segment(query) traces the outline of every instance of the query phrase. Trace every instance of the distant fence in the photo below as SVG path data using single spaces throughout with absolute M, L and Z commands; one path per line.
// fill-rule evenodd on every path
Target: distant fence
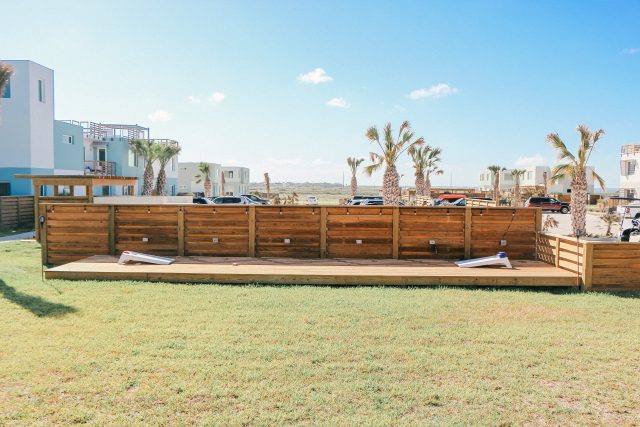
M 494 200 L 487 200 L 481 199 L 467 198 L 465 201 L 466 206 L 475 207 L 496 207 L 496 201 Z
M 512 259 L 536 259 L 536 234 L 540 230 L 541 214 L 539 209 L 494 208 L 349 206 L 331 207 L 289 206 L 135 205 L 45 204 L 42 211 L 46 219 L 41 238 L 44 263 L 59 264 L 98 254 L 118 254 L 125 250 L 172 256 L 242 256 L 310 258 L 437 258 L 450 259 L 486 256 L 505 250 Z
M 561 268 L 575 273 L 581 285 L 585 290 L 625 290 L 640 289 L 640 243 L 605 241 L 577 240 L 571 237 L 540 233 L 538 240 L 538 259 Z
M 31 227 L 35 225 L 34 208 L 34 200 L 33 196 L 0 196 L 0 229 L 8 229 L 20 227 Z

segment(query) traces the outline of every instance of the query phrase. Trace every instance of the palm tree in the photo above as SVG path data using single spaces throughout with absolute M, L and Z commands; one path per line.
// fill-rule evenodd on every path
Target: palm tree
M 438 164 L 441 160 L 440 155 L 442 151 L 437 147 L 431 148 L 431 149 L 426 157 L 425 168 L 424 177 L 425 175 L 425 183 L 424 190 L 426 196 L 431 197 L 431 179 L 430 179 L 432 175 L 441 175 L 445 172 L 440 169 Z
M 159 144 L 157 148 L 157 157 L 160 166 L 158 175 L 156 181 L 156 194 L 161 196 L 166 194 L 166 173 L 165 169 L 168 162 L 180 153 L 181 149 L 178 144 Z
M 158 151 L 157 144 L 149 140 L 138 139 L 130 140 L 130 147 L 135 154 L 141 156 L 145 163 L 145 168 L 143 178 L 143 183 L 142 196 L 148 196 L 153 194 L 154 175 L 153 167 L 153 163 L 157 158 Z
M 268 201 L 270 198 L 270 178 L 268 173 L 264 173 L 265 184 L 267 199 Z
M 13 66 L 5 63 L 0 63 L 0 98 L 1 100 L 9 81 L 10 77 L 12 76 L 15 70 Z
M 221 176 L 221 195 L 226 195 L 225 190 L 225 188 L 226 180 L 224 171 L 222 171 Z
M 204 181 L 204 189 L 205 197 L 212 197 L 211 191 L 212 187 L 211 185 L 210 168 L 210 164 L 206 162 L 200 162 L 197 168 L 198 173 L 193 177 L 197 180 L 195 182 L 199 184 Z
M 615 212 L 611 212 L 605 209 L 602 214 L 601 218 L 600 219 L 606 224 L 607 224 L 606 236 L 610 236 L 612 235 L 611 230 L 612 226 L 619 223 L 621 219 L 619 215 Z
M 544 171 L 543 174 L 543 189 L 544 193 L 543 196 L 546 197 L 547 197 L 548 193 L 548 175 L 546 171 Z
M 413 146 L 409 148 L 408 152 L 413 162 L 415 180 L 416 196 L 426 196 L 425 187 L 425 180 L 426 158 L 432 147 L 428 146 Z
M 357 170 L 360 164 L 364 162 L 364 158 L 348 157 L 347 162 L 351 170 L 352 175 L 351 180 L 351 190 L 352 196 L 355 196 L 357 191 L 357 180 L 356 176 Z
M 558 160 L 565 161 L 553 167 L 550 182 L 554 183 L 567 176 L 571 178 L 571 219 L 573 236 L 578 237 L 586 234 L 587 194 L 587 164 L 592 153 L 597 143 L 604 134 L 604 130 L 600 129 L 593 132 L 585 125 L 579 125 L 576 129 L 580 134 L 580 142 L 578 149 L 577 156 L 571 153 L 557 133 L 551 133 L 547 135 L 546 140 L 558 151 Z M 603 190 L 605 185 L 604 180 L 592 170 L 590 172 Z
M 522 207 L 522 201 L 520 187 L 520 181 L 522 177 L 526 173 L 526 169 L 512 169 L 511 174 L 515 181 L 514 189 L 513 194 L 513 201 L 514 207 Z
M 399 206 L 401 198 L 401 192 L 400 188 L 399 177 L 396 166 L 396 161 L 402 153 L 413 146 L 421 145 L 425 142 L 422 137 L 414 139 L 415 134 L 412 131 L 409 122 L 405 121 L 401 125 L 398 133 L 398 137 L 394 140 L 390 122 L 385 126 L 384 131 L 383 142 L 381 142 L 377 128 L 373 126 L 368 129 L 365 136 L 372 142 L 376 143 L 380 149 L 380 153 L 370 152 L 370 159 L 372 164 L 365 168 L 365 172 L 370 175 L 384 164 L 386 166 L 383 179 L 383 185 L 382 192 L 384 204 L 389 205 Z
M 506 170 L 506 168 L 496 165 L 490 165 L 487 169 L 493 173 L 494 180 L 493 189 L 493 197 L 496 203 L 496 207 L 500 205 L 500 172 Z

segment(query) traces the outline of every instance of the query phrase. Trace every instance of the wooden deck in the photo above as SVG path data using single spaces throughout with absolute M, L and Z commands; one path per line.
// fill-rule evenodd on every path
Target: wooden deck
M 236 283 L 354 285 L 436 285 L 566 287 L 576 286 L 576 274 L 539 261 L 512 261 L 514 268 L 510 270 L 497 267 L 469 268 L 465 269 L 457 267 L 451 260 L 402 260 L 318 259 L 225 257 L 178 257 L 173 265 L 146 265 L 140 264 L 118 265 L 116 256 L 98 255 L 45 270 L 46 279 L 97 280 L 128 280 L 194 283 Z

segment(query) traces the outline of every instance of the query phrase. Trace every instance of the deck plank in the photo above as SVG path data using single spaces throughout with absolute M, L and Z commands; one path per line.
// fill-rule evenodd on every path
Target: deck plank
M 463 269 L 446 260 L 410 259 L 315 259 L 225 257 L 207 257 L 201 256 L 177 257 L 174 264 L 164 266 L 139 264 L 118 265 L 116 256 L 98 255 L 45 270 L 46 279 L 94 280 L 134 280 L 180 282 L 295 284 L 362 285 L 400 285 L 519 286 L 563 287 L 576 285 L 575 274 L 539 261 L 512 261 L 514 269 L 492 267 Z

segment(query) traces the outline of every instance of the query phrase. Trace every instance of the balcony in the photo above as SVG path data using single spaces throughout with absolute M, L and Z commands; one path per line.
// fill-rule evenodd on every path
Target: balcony
M 95 160 L 84 160 L 84 175 L 109 176 L 116 176 L 116 166 L 115 162 L 111 162 Z
M 636 154 L 640 154 L 640 145 L 634 144 L 627 144 L 622 146 L 621 151 L 621 155 L 627 155 L 632 156 Z

